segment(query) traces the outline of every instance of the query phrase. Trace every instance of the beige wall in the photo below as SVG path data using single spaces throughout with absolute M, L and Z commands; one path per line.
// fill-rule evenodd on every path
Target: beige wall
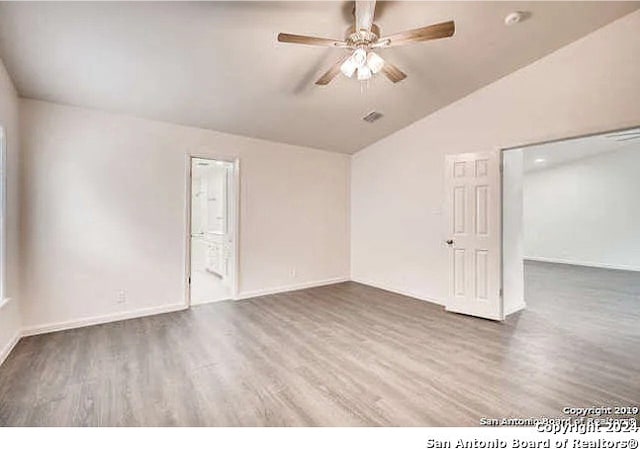
M 184 303 L 184 274 L 186 178 L 186 153 L 240 157 L 241 182 L 240 237 L 240 295 L 248 295 L 349 277 L 349 180 L 350 158 L 344 155 L 118 115 L 24 99 L 21 106 L 24 190 L 23 203 L 23 318 L 26 329 L 43 328 L 53 324 L 102 317 L 114 317 L 140 310 L 152 312 Z M 117 290 L 126 290 L 126 304 L 116 302 Z
M 640 188 L 640 140 L 633 140 L 625 147 L 525 173 L 523 194 L 524 224 L 524 257 L 528 259 L 627 270 L 640 271 L 640 204 L 637 199 Z
M 352 159 L 352 222 L 351 244 L 352 277 L 356 280 L 404 292 L 420 298 L 443 302 L 447 295 L 448 261 L 442 216 L 444 165 L 444 154 L 495 150 L 530 143 L 632 126 L 640 124 L 640 12 L 635 12 L 476 92 L 357 153 Z
M 19 209 L 19 147 L 18 96 L 1 60 L 0 63 L 0 125 L 5 129 L 7 154 L 7 238 L 5 299 L 0 296 L 0 363 L 14 342 L 20 327 L 19 298 Z M 12 298 L 7 303 L 6 298 Z

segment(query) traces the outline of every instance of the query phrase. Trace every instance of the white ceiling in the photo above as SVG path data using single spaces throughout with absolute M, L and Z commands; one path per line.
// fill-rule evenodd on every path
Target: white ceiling
M 524 164 L 524 171 L 529 172 L 544 169 L 578 160 L 596 156 L 602 153 L 619 150 L 631 146 L 636 146 L 640 152 L 640 128 L 627 130 L 543 144 L 525 147 L 523 152 Z
M 348 153 L 352 153 L 471 92 L 640 7 L 639 2 L 385 2 L 379 6 L 376 22 L 386 34 L 452 19 L 457 23 L 454 38 L 383 50 L 379 53 L 408 73 L 409 77 L 397 86 L 378 76 L 363 93 L 357 81 L 340 76 L 326 87 L 315 87 L 314 82 L 343 52 L 339 49 L 310 47 L 276 43 L 276 36 L 279 31 L 340 38 L 349 24 L 350 2 L 64 2 L 26 3 L 2 2 L 0 6 L 0 54 L 22 96 L 122 113 L 271 140 Z M 530 19 L 514 27 L 504 26 L 504 15 L 515 10 L 531 12 Z M 384 118 L 372 125 L 360 119 L 373 109 L 383 112 Z

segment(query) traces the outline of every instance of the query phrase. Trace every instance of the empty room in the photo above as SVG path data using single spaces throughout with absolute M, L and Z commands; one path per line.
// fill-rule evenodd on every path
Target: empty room
M 600 417 L 592 437 L 616 439 L 637 431 L 640 378 L 640 2 L 333 1 L 329 2 L 0 2 L 0 143 L 1 153 L 0 427 L 419 427 L 458 428 L 496 438 L 505 426 L 537 436 L 550 418 L 566 422 L 572 432 Z M 384 444 L 371 433 L 362 442 Z
M 618 357 L 635 356 L 633 335 L 640 319 L 638 271 L 640 273 L 640 209 L 628 206 L 635 203 L 640 184 L 636 171 L 640 165 L 640 128 L 533 145 L 504 151 L 503 168 L 503 247 L 505 270 L 504 288 L 505 310 L 509 314 L 525 309 L 551 326 L 557 326 L 594 343 L 607 339 L 619 340 Z

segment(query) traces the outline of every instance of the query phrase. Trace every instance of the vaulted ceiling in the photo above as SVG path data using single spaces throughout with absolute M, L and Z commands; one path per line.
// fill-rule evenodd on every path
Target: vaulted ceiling
M 365 85 L 341 75 L 325 88 L 313 83 L 345 50 L 283 44 L 276 41 L 277 32 L 285 32 L 343 38 L 351 16 L 351 2 L 60 2 L 26 3 L 1 2 L 0 7 L 0 53 L 22 97 L 88 107 L 270 140 L 347 153 L 352 153 L 393 132 L 638 8 L 638 2 L 379 2 L 376 21 L 383 35 L 452 19 L 457 23 L 455 37 L 379 51 L 381 55 L 404 70 L 410 76 L 396 86 L 380 75 Z M 504 26 L 504 16 L 513 11 L 526 11 L 531 17 L 514 27 Z M 362 121 L 362 117 L 375 109 L 385 116 L 373 124 Z

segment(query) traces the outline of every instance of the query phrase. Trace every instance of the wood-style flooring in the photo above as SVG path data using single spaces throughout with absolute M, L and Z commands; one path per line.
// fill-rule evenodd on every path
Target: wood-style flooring
M 226 301 L 195 307 L 191 310 L 24 338 L 0 368 L 0 426 L 389 426 L 478 425 L 480 418 L 560 416 L 564 406 L 640 405 L 640 274 L 538 263 L 526 263 L 528 309 L 500 323 L 448 313 L 436 305 L 351 282 L 241 301 Z

